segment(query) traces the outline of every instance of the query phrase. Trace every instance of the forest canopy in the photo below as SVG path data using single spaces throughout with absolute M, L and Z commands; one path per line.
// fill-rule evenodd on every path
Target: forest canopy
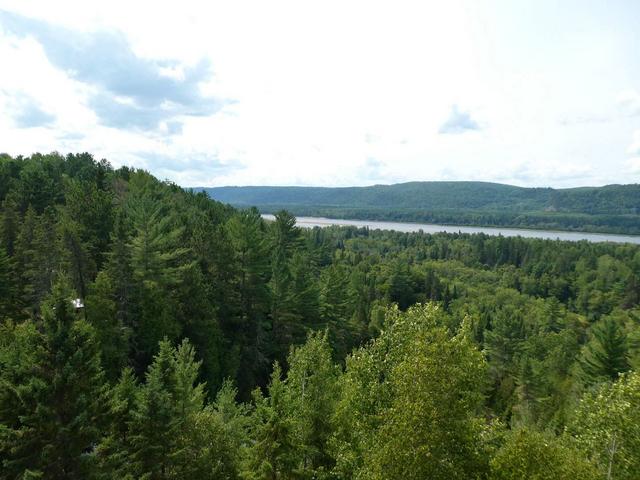
M 483 235 L 406 233 L 342 227 L 299 229 L 291 212 L 278 211 L 273 222 L 264 221 L 256 208 L 237 209 L 210 199 L 207 194 L 158 180 L 145 171 L 111 165 L 88 154 L 49 154 L 0 158 L 0 479 L 68 478 L 231 479 L 637 479 L 640 468 L 640 247 L 636 245 L 543 240 Z

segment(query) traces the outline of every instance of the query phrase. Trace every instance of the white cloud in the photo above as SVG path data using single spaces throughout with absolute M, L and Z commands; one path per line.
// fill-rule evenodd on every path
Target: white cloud
M 640 149 L 632 112 L 638 105 L 637 85 L 628 85 L 628 78 L 640 78 L 640 63 L 630 42 L 636 27 L 629 12 L 575 4 L 560 11 L 545 1 L 532 11 L 503 3 L 465 1 L 443 2 L 300 2 L 294 1 L 205 3 L 188 0 L 168 4 L 146 1 L 78 2 L 72 1 L 0 0 L 0 8 L 49 30 L 47 38 L 35 31 L 24 37 L 0 17 L 0 133 L 2 149 L 17 155 L 36 151 L 90 151 L 117 164 L 130 163 L 186 185 L 267 184 L 345 185 L 433 179 L 492 180 L 528 185 L 560 186 L 630 181 L 625 165 Z M 43 126 L 19 129 L 14 118 L 21 112 L 13 99 L 21 96 L 45 114 Z M 51 29 L 61 29 L 74 45 L 57 38 L 58 51 L 51 50 Z M 215 108 L 202 108 L 208 99 L 218 99 Z M 470 132 L 474 135 L 442 135 L 437 132 Z M 593 120 L 620 117 L 620 109 L 627 113 L 614 122 Z
M 619 94 L 618 99 L 618 103 L 623 107 L 625 111 L 631 115 L 640 115 L 640 93 L 635 90 L 629 89 Z
M 480 125 L 471 117 L 470 113 L 459 109 L 457 105 L 454 104 L 451 108 L 450 114 L 446 121 L 441 126 L 438 131 L 440 134 L 461 134 L 467 132 L 480 130 Z

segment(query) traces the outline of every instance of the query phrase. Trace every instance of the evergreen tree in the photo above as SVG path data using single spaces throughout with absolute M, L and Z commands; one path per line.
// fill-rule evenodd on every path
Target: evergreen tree
M 286 360 L 287 345 L 291 344 L 294 336 L 292 331 L 299 319 L 293 307 L 291 291 L 292 287 L 291 260 L 294 253 L 302 247 L 301 231 L 295 224 L 295 217 L 288 212 L 283 210 L 275 214 L 275 220 L 271 226 L 271 244 L 272 251 L 271 260 L 272 272 L 270 284 L 271 288 L 271 319 L 272 325 L 273 351 L 274 358 L 283 364 Z
M 351 322 L 349 280 L 343 266 L 339 264 L 333 264 L 322 271 L 319 284 L 320 294 L 320 313 L 324 324 L 329 330 L 332 346 L 338 356 L 344 357 L 353 343 L 353 332 L 354 328 Z
M 183 326 L 176 319 L 176 301 L 175 294 L 182 281 L 185 271 L 194 267 L 194 263 L 189 258 L 190 249 L 181 245 L 181 237 L 185 228 L 176 226 L 176 216 L 167 213 L 162 202 L 154 203 L 149 195 L 130 199 L 129 211 L 132 215 L 134 234 L 130 244 L 134 280 L 139 282 L 140 290 L 138 306 L 140 310 L 135 346 L 138 350 L 137 359 L 139 366 L 147 365 L 159 341 L 165 337 L 174 340 L 179 337 Z
M 111 237 L 111 251 L 109 252 L 106 269 L 111 277 L 114 290 L 117 308 L 116 316 L 121 323 L 125 326 L 132 329 L 137 327 L 135 307 L 136 291 L 134 283 L 132 267 L 131 250 L 129 243 L 130 239 L 126 221 L 124 214 L 121 209 L 116 212 L 113 231 Z
M 292 309 L 298 317 L 300 326 L 304 325 L 311 327 L 317 326 L 320 320 L 320 307 L 319 290 L 316 278 L 316 268 L 311 255 L 301 252 L 295 252 L 291 259 L 291 274 L 292 280 L 291 303 Z M 300 340 L 301 332 L 295 332 L 294 337 L 295 344 Z
M 161 342 L 159 350 L 147 372 L 145 382 L 139 389 L 134 408 L 130 418 L 118 424 L 128 425 L 126 441 L 114 442 L 123 445 L 123 449 L 115 449 L 106 463 L 117 463 L 118 459 L 128 459 L 124 469 L 134 478 L 165 479 L 199 478 L 207 479 L 226 478 L 236 469 L 231 440 L 226 438 L 227 431 L 222 418 L 217 412 L 205 407 L 205 385 L 196 381 L 199 375 L 200 362 L 195 360 L 195 351 L 189 342 L 185 339 L 176 350 L 166 340 Z
M 303 478 L 317 478 L 327 474 L 333 466 L 334 461 L 330 453 L 329 440 L 333 431 L 332 422 L 338 398 L 337 384 L 340 372 L 338 367 L 332 362 L 332 354 L 327 332 L 310 333 L 305 344 L 292 350 L 289 357 L 290 368 L 286 379 L 286 400 L 291 420 L 297 466 Z
M 99 350 L 92 327 L 75 313 L 71 300 L 75 298 L 67 280 L 63 276 L 54 287 L 53 291 L 43 307 L 42 335 L 24 346 L 33 350 L 19 353 L 32 361 L 28 377 L 14 378 L 15 382 L 6 386 L 21 400 L 19 406 L 10 419 L 0 418 L 1 423 L 11 427 L 5 434 L 5 452 L 4 467 L 10 476 L 15 477 L 31 474 L 40 475 L 44 478 L 85 478 L 91 470 L 91 455 L 87 455 L 97 443 L 103 419 L 104 377 L 100 364 Z M 7 414 L 7 408 L 0 408 L 3 413 Z
M 61 219 L 59 226 L 64 259 L 66 269 L 71 275 L 75 288 L 81 299 L 85 299 L 88 292 L 88 287 L 96 272 L 96 266 L 90 255 L 90 246 L 83 239 L 81 233 L 81 226 L 74 220 L 65 215 Z
M 583 381 L 588 385 L 617 379 L 618 375 L 630 369 L 627 358 L 628 348 L 626 336 L 614 317 L 606 317 L 592 327 L 591 333 L 592 337 L 583 350 L 579 362 Z
M 134 372 L 129 368 L 124 368 L 118 381 L 109 393 L 107 404 L 108 427 L 97 449 L 96 455 L 98 462 L 98 477 L 106 480 L 114 478 L 125 478 L 132 462 L 130 456 L 133 451 L 133 446 L 131 442 L 131 430 L 134 419 L 134 414 L 139 390 Z
M 172 400 L 172 394 L 174 378 L 174 362 L 171 344 L 165 340 L 160 343 L 159 351 L 155 357 L 146 374 L 145 383 L 141 388 L 130 425 L 129 440 L 131 444 L 129 469 L 129 473 L 135 478 L 163 479 L 168 477 L 168 471 L 175 446 L 177 432 L 173 430 L 175 409 Z
M 130 333 L 117 316 L 117 307 L 111 278 L 105 270 L 98 274 L 94 283 L 90 286 L 88 295 L 85 301 L 86 317 L 96 331 L 96 338 L 100 345 L 102 364 L 108 379 L 113 381 L 117 379 L 126 363 L 129 349 L 128 340 Z
M 8 256 L 13 256 L 15 251 L 15 243 L 16 243 L 19 231 L 19 217 L 17 209 L 17 203 L 13 197 L 14 196 L 7 196 L 2 203 L 0 229 L 0 247 L 4 248 Z
M 269 331 L 268 318 L 270 307 L 270 296 L 267 282 L 270 276 L 269 247 L 263 222 L 256 209 L 241 212 L 230 219 L 226 225 L 234 255 L 233 269 L 236 274 L 233 284 L 237 297 L 237 320 L 233 322 L 226 322 L 228 336 L 237 349 L 237 371 L 236 376 L 241 394 L 246 397 L 256 384 L 265 385 L 268 378 L 269 360 L 268 335 Z
M 0 247 L 0 322 L 6 318 L 17 317 L 19 305 L 18 296 L 16 290 L 16 284 L 13 267 L 10 257 L 6 253 L 3 247 Z
M 15 256 L 16 270 L 20 276 L 18 289 L 24 303 L 33 313 L 39 305 L 34 284 L 36 281 L 38 269 L 36 243 L 36 230 L 38 222 L 38 218 L 34 210 L 30 208 L 25 213 L 15 244 Z
M 258 389 L 254 393 L 255 410 L 252 416 L 251 435 L 251 445 L 248 449 L 243 464 L 242 477 L 248 480 L 273 480 L 294 478 L 296 467 L 295 445 L 292 431 L 293 427 L 290 419 L 287 414 L 286 393 L 285 384 L 281 378 L 282 372 L 278 364 L 276 363 L 272 374 L 267 397 L 263 397 Z

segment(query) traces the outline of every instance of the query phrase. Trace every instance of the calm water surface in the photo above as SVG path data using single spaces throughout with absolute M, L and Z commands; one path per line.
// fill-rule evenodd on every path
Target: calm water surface
M 397 222 L 334 219 L 319 217 L 297 217 L 297 225 L 306 228 L 334 226 L 343 226 L 366 227 L 372 229 L 391 230 L 403 232 L 412 232 L 437 233 L 441 232 L 450 233 L 483 233 L 489 235 L 501 235 L 506 237 L 517 236 L 532 238 L 573 241 L 586 240 L 592 242 L 607 242 L 640 244 L 640 236 L 578 232 L 570 232 L 505 228 L 479 227 Z M 261 216 L 267 220 L 274 220 L 274 216 L 270 214 L 264 214 Z

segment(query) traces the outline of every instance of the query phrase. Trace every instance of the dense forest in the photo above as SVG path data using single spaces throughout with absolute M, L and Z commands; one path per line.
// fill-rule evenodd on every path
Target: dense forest
M 283 208 L 297 215 L 320 216 L 336 218 L 436 223 L 455 225 L 469 225 L 640 234 L 640 184 L 562 189 L 542 188 L 526 188 L 486 182 L 410 182 L 401 184 L 364 187 L 326 188 L 320 187 L 229 187 L 203 188 L 212 198 L 242 208 L 256 206 L 264 213 L 275 213 Z
M 404 233 L 351 228 L 298 229 L 290 212 L 278 211 L 274 222 L 264 222 L 256 208 L 239 210 L 129 167 L 115 168 L 86 154 L 0 156 L 0 479 L 9 479 L 547 479 L 638 479 L 640 468 L 640 246 L 495 237 L 485 235 Z

